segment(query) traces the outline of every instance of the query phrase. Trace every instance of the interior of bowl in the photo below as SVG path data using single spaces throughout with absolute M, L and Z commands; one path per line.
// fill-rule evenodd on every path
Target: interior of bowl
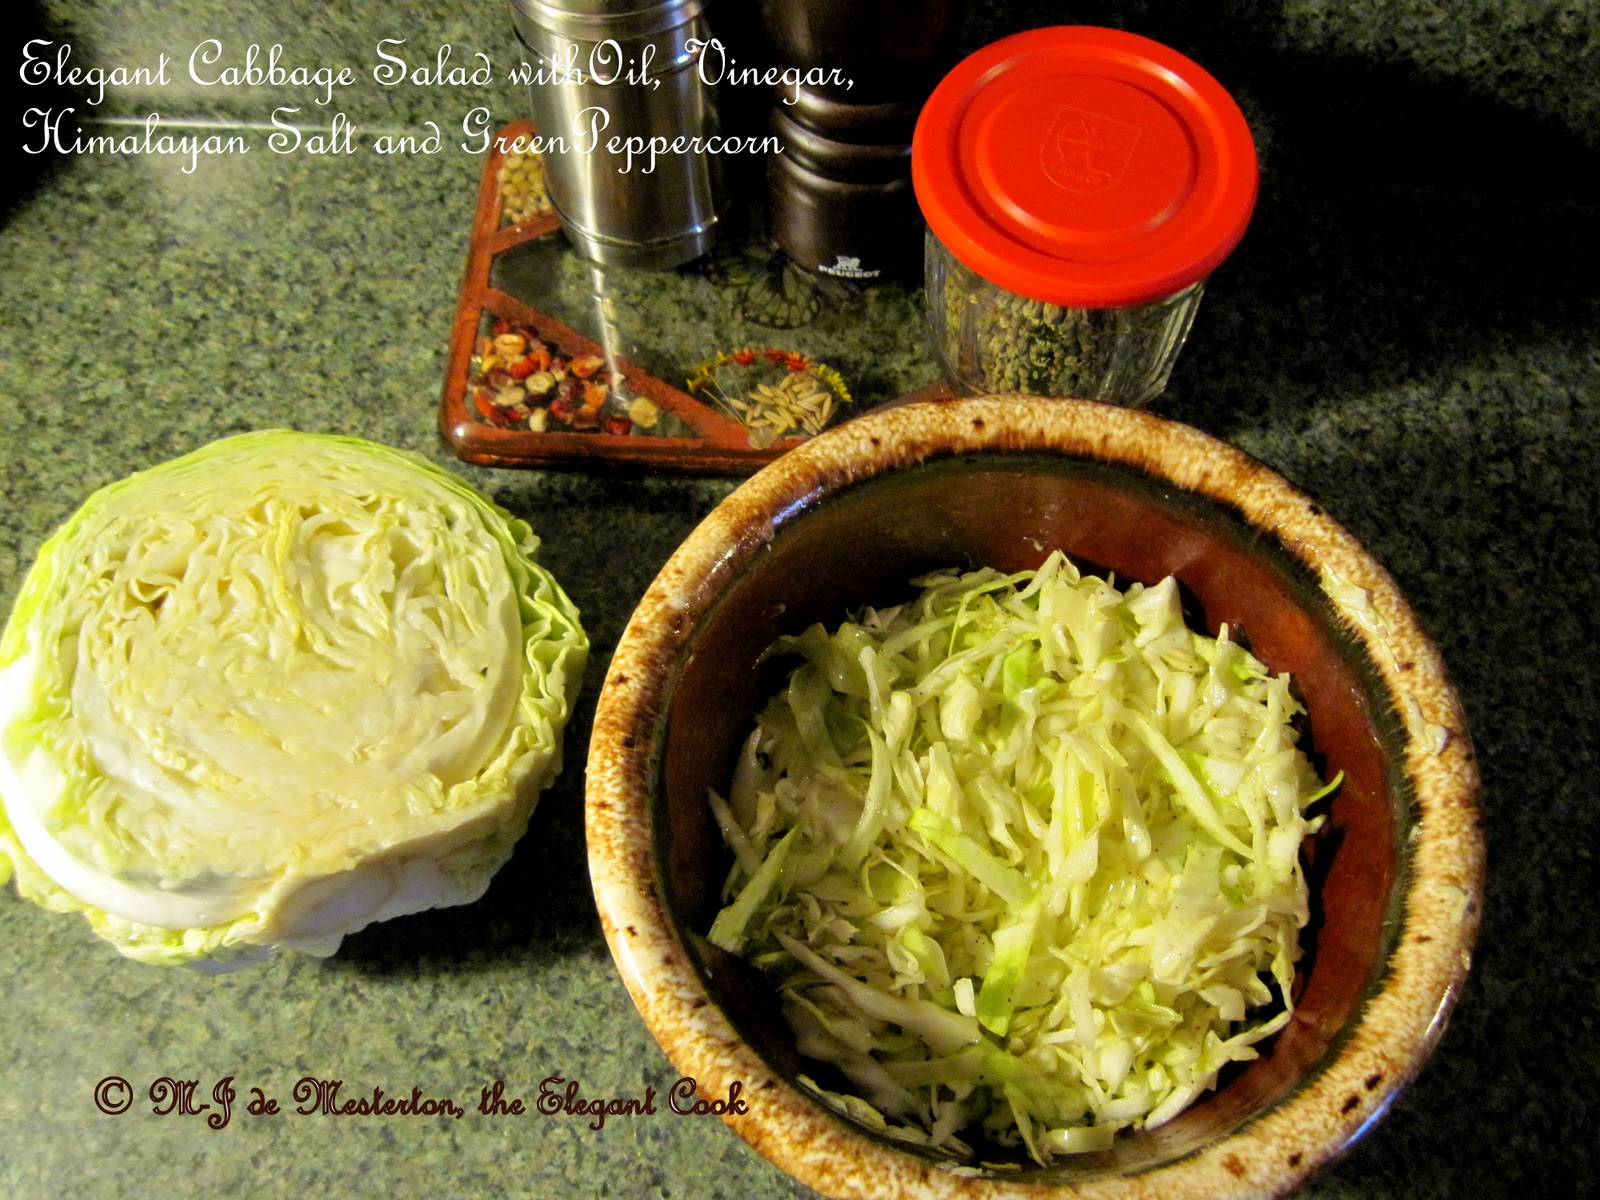
M 748 967 L 705 943 L 729 860 L 705 803 L 706 788 L 726 791 L 740 745 L 786 664 L 760 659 L 775 638 L 819 622 L 832 625 L 864 605 L 883 606 L 910 597 L 912 578 L 934 568 L 990 566 L 1009 572 L 1037 566 L 1052 549 L 1065 550 L 1082 568 L 1149 583 L 1177 576 L 1193 627 L 1214 634 L 1223 623 L 1274 672 L 1289 672 L 1307 712 L 1301 742 L 1326 778 L 1343 771 L 1344 782 L 1327 805 L 1328 821 L 1308 851 L 1314 910 L 1296 983 L 1296 1016 L 1254 1062 L 1225 1076 L 1219 1089 L 1162 1128 L 1120 1138 L 1114 1150 L 1028 1171 L 1060 1180 L 1144 1170 L 1190 1153 L 1282 1100 L 1336 1046 L 1378 976 L 1395 939 L 1410 799 L 1399 763 L 1404 735 L 1364 650 L 1340 625 L 1311 568 L 1233 509 L 1124 465 L 1057 454 L 987 452 L 938 459 L 841 487 L 825 500 L 785 511 L 762 551 L 745 556 L 685 644 L 681 670 L 662 709 L 653 790 L 655 850 L 667 908 L 704 984 L 757 1053 L 778 1073 L 826 1075 L 817 1064 L 799 1062 L 772 991 Z

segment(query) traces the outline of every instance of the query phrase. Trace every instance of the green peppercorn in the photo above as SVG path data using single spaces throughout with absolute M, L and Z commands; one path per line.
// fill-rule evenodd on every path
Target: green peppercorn
M 1161 388 L 1199 297 L 1199 284 L 1158 302 L 1124 309 L 1075 308 L 996 289 L 960 262 L 949 257 L 929 276 L 930 310 L 939 339 L 938 348 L 953 379 L 974 391 L 1017 392 L 1141 403 Z

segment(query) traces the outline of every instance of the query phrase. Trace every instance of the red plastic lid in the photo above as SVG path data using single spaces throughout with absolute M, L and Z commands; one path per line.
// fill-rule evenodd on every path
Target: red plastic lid
M 958 259 L 992 283 L 1023 296 L 1071 307 L 1123 307 L 1163 298 L 1207 276 L 1238 245 L 1254 208 L 1258 177 L 1253 137 L 1236 103 L 1209 73 L 1178 52 L 1139 35 L 1093 27 L 1053 27 L 1021 33 L 996 42 L 960 62 L 926 101 L 913 136 L 912 173 L 916 196 L 931 230 Z

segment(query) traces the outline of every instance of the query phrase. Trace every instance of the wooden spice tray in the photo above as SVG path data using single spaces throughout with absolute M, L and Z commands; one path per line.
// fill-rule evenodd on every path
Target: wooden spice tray
M 456 455 L 469 462 L 500 467 L 622 469 L 734 475 L 749 474 L 798 442 L 790 437 L 766 446 L 754 445 L 747 426 L 614 353 L 577 330 L 490 284 L 495 257 L 561 230 L 560 218 L 552 211 L 537 212 L 518 220 L 508 220 L 502 167 L 519 138 L 532 136 L 532 124 L 519 121 L 503 128 L 487 158 L 481 182 L 447 364 L 439 421 L 441 433 Z M 526 402 L 508 407 L 496 402 L 520 388 Z M 506 348 L 522 352 L 504 356 L 494 353 L 496 336 L 507 339 Z

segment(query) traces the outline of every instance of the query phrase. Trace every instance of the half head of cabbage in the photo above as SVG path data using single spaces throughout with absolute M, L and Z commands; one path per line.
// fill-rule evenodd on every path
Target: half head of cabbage
M 15 871 L 19 893 L 51 910 L 83 912 L 95 932 L 132 958 L 163 964 L 239 962 L 284 947 L 327 956 L 346 934 L 377 920 L 478 899 L 525 829 L 538 792 L 552 780 L 589 646 L 574 606 L 532 556 L 539 544 L 529 528 L 457 478 L 418 457 L 358 438 L 270 430 L 225 439 L 99 490 L 40 549 L 0 640 L 0 882 Z

